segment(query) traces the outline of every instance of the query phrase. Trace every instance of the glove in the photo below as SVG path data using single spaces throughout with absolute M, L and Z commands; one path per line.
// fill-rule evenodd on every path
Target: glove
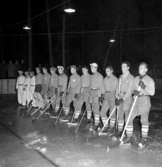
M 79 98 L 79 94 L 75 94 L 74 98 L 77 99 Z
M 101 101 L 103 102 L 105 97 L 104 94 L 101 94 Z
M 61 98 L 64 94 L 64 92 L 60 92 L 60 93 Z
M 104 94 L 101 94 L 101 98 L 104 99 Z
M 139 85 L 143 90 L 144 88 L 145 90 L 146 86 L 142 80 L 141 82 L 140 80 Z
M 55 93 L 57 96 L 58 92 L 58 89 L 56 87 L 55 89 Z
M 121 98 L 119 99 L 115 99 L 115 105 L 118 106 L 122 103 L 123 103 L 124 100 Z
M 135 96 L 139 96 L 140 92 L 136 90 L 133 92 L 134 97 Z
M 99 96 L 99 102 L 103 103 L 104 99 L 104 94 L 101 94 L 100 98 Z

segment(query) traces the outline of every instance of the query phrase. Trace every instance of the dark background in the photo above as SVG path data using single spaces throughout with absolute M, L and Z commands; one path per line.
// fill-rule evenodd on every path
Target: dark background
M 99 62 L 100 67 L 111 62 L 118 71 L 121 61 L 128 60 L 134 65 L 143 60 L 148 62 L 153 67 L 161 65 L 162 59 L 161 53 L 162 53 L 162 7 L 162 0 L 86 0 L 88 1 L 80 0 L 73 0 L 72 3 L 77 11 L 75 14 L 70 15 L 66 15 L 66 65 L 75 64 L 87 64 L 93 61 Z M 28 60 L 28 33 L 21 29 L 27 22 L 27 0 L 16 0 L 12 1 L 7 0 L 1 2 L 0 9 L 0 54 L 1 60 L 7 60 L 5 61 L 14 60 L 12 61 L 24 59 L 27 64 Z M 45 14 L 32 20 L 33 50 L 32 49 L 33 57 L 33 66 L 40 64 L 45 65 L 49 65 L 49 54 L 47 32 L 47 27 L 46 14 Z M 54 65 L 60 64 L 62 61 L 62 33 L 62 20 L 63 12 L 62 7 L 49 11 L 50 16 L 52 37 L 53 46 L 52 47 L 54 61 Z M 31 2 L 31 15 L 32 17 L 46 10 L 45 6 L 46 0 L 35 1 L 37 0 Z M 49 0 L 49 9 L 62 2 L 61 0 Z M 109 39 L 115 36 L 116 42 L 110 47 Z

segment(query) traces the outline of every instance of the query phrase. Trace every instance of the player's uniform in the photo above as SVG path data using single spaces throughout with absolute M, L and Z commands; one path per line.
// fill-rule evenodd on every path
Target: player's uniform
M 141 117 L 141 119 L 142 137 L 146 138 L 148 136 L 149 126 L 149 121 L 148 119 L 151 106 L 150 96 L 153 96 L 155 93 L 155 83 L 153 79 L 150 76 L 146 75 L 141 78 L 142 77 L 138 76 L 136 77 L 134 83 L 135 87 L 134 90 L 138 90 L 138 88 L 140 85 L 141 80 L 145 86 L 144 87 L 143 89 L 142 87 L 136 103 L 131 117 L 127 128 L 126 131 L 128 136 L 132 136 L 133 130 L 133 121 L 135 117 L 140 115 Z
M 18 104 L 22 105 L 23 103 L 23 90 L 25 79 L 24 75 L 20 75 L 22 76 L 18 76 L 16 84 L 17 94 L 17 96 Z
M 124 124 L 124 114 L 126 119 L 126 121 L 130 110 L 130 109 L 132 102 L 132 96 L 133 90 L 134 78 L 129 72 L 127 76 L 121 75 L 121 76 L 119 80 L 119 84 L 117 92 L 117 95 L 119 99 L 123 99 L 123 101 L 120 105 L 118 111 L 118 130 L 121 131 L 122 131 Z
M 91 117 L 91 109 L 89 99 L 90 101 L 89 97 L 90 99 L 90 75 L 88 72 L 86 75 L 82 75 L 81 78 L 81 90 L 80 94 L 81 93 L 79 98 L 77 102 L 76 103 L 76 110 L 74 118 L 77 119 L 78 119 L 79 116 L 81 112 L 81 108 L 82 108 L 84 101 L 86 105 L 87 115 L 88 119 L 92 118 Z
M 111 112 L 115 106 L 115 97 L 118 85 L 118 79 L 113 75 L 109 76 L 111 77 L 105 77 L 104 80 L 104 88 L 105 92 L 104 94 L 104 98 L 101 110 L 101 117 L 104 124 L 105 124 L 105 123 L 107 119 L 107 111 L 109 110 Z M 113 118 L 110 122 L 112 122 L 112 124 L 114 123 L 113 120 L 114 122 Z M 110 124 L 111 126 L 111 123 Z
M 62 75 L 58 75 L 58 92 L 56 101 L 56 105 L 55 109 L 57 112 L 60 107 L 60 102 L 62 102 L 62 107 L 65 108 L 65 102 L 66 92 L 67 86 L 68 78 L 66 74 L 60 74 Z
M 104 92 L 103 77 L 99 72 L 95 72 L 97 73 L 91 75 L 90 84 L 90 102 L 92 106 L 92 110 L 94 114 L 95 120 L 95 125 L 97 126 L 99 124 L 99 120 L 100 116 L 99 109 L 100 104 L 99 103 L 99 99 Z
M 74 109 L 76 105 L 76 101 L 78 100 L 80 93 L 81 84 L 80 80 L 80 76 L 76 73 L 72 75 L 71 74 L 68 86 L 68 93 L 66 97 L 65 107 L 64 111 L 65 109 L 65 114 L 68 115 L 70 110 L 70 105 L 72 101 L 74 105 Z

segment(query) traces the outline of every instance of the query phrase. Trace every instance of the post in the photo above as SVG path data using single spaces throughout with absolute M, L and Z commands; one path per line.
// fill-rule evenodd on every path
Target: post
M 32 68 L 32 29 L 28 31 L 28 64 L 29 68 Z M 28 0 L 28 26 L 31 27 L 31 0 Z
M 122 29 L 119 33 L 120 43 L 119 42 L 120 47 L 119 52 L 120 50 L 119 56 L 120 56 L 119 60 L 120 62 L 119 63 L 121 64 L 123 59 L 122 56 Z
M 46 18 L 47 20 L 47 27 L 48 37 L 48 41 L 49 55 L 49 65 L 52 66 L 53 64 L 53 57 L 52 44 L 52 40 L 51 29 L 50 14 L 51 13 L 47 12 Z M 46 10 L 48 11 L 48 6 L 49 6 L 48 0 L 46 0 Z
M 66 60 L 65 55 L 66 52 L 65 51 L 65 42 L 66 38 L 65 38 L 66 24 L 66 16 L 67 15 L 63 14 L 62 19 L 62 64 L 65 68 L 66 64 Z

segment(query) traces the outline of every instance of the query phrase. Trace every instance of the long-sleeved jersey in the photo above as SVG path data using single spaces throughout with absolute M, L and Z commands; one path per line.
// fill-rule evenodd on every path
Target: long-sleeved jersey
M 61 92 L 65 92 L 67 87 L 68 78 L 66 74 L 61 74 L 63 75 L 58 75 L 58 87 L 60 91 Z
M 118 97 L 125 99 L 123 100 L 127 99 L 127 98 L 132 96 L 133 90 L 134 79 L 133 74 L 132 76 L 129 72 L 127 76 L 121 75 L 119 79 L 119 84 L 117 92 L 117 96 L 120 96 Z
M 98 72 L 96 73 L 92 75 L 91 74 L 90 87 L 91 89 L 96 90 L 94 89 L 98 90 L 99 95 L 103 94 L 104 92 L 104 91 L 103 76 Z
M 16 89 L 22 88 L 24 85 L 25 80 L 25 76 L 23 75 L 19 76 L 18 76 L 16 84 Z
M 71 93 L 78 94 L 80 93 L 81 86 L 81 82 L 80 77 L 78 74 L 74 74 L 70 76 L 70 78 L 68 86 L 68 90 L 71 91 L 73 92 Z
M 117 77 L 116 77 L 113 75 L 109 76 L 111 77 L 105 77 L 104 80 L 104 88 L 105 92 L 110 92 L 114 94 L 116 94 L 116 93 L 118 86 L 118 81 Z
M 141 95 L 152 96 L 155 94 L 155 82 L 154 81 L 150 76 L 146 75 L 142 78 L 139 77 L 141 76 L 137 76 L 135 79 L 134 84 L 135 87 L 133 88 L 136 90 L 138 90 L 140 80 L 141 81 L 145 84 L 145 87 L 146 85 L 145 89 L 141 89 Z

